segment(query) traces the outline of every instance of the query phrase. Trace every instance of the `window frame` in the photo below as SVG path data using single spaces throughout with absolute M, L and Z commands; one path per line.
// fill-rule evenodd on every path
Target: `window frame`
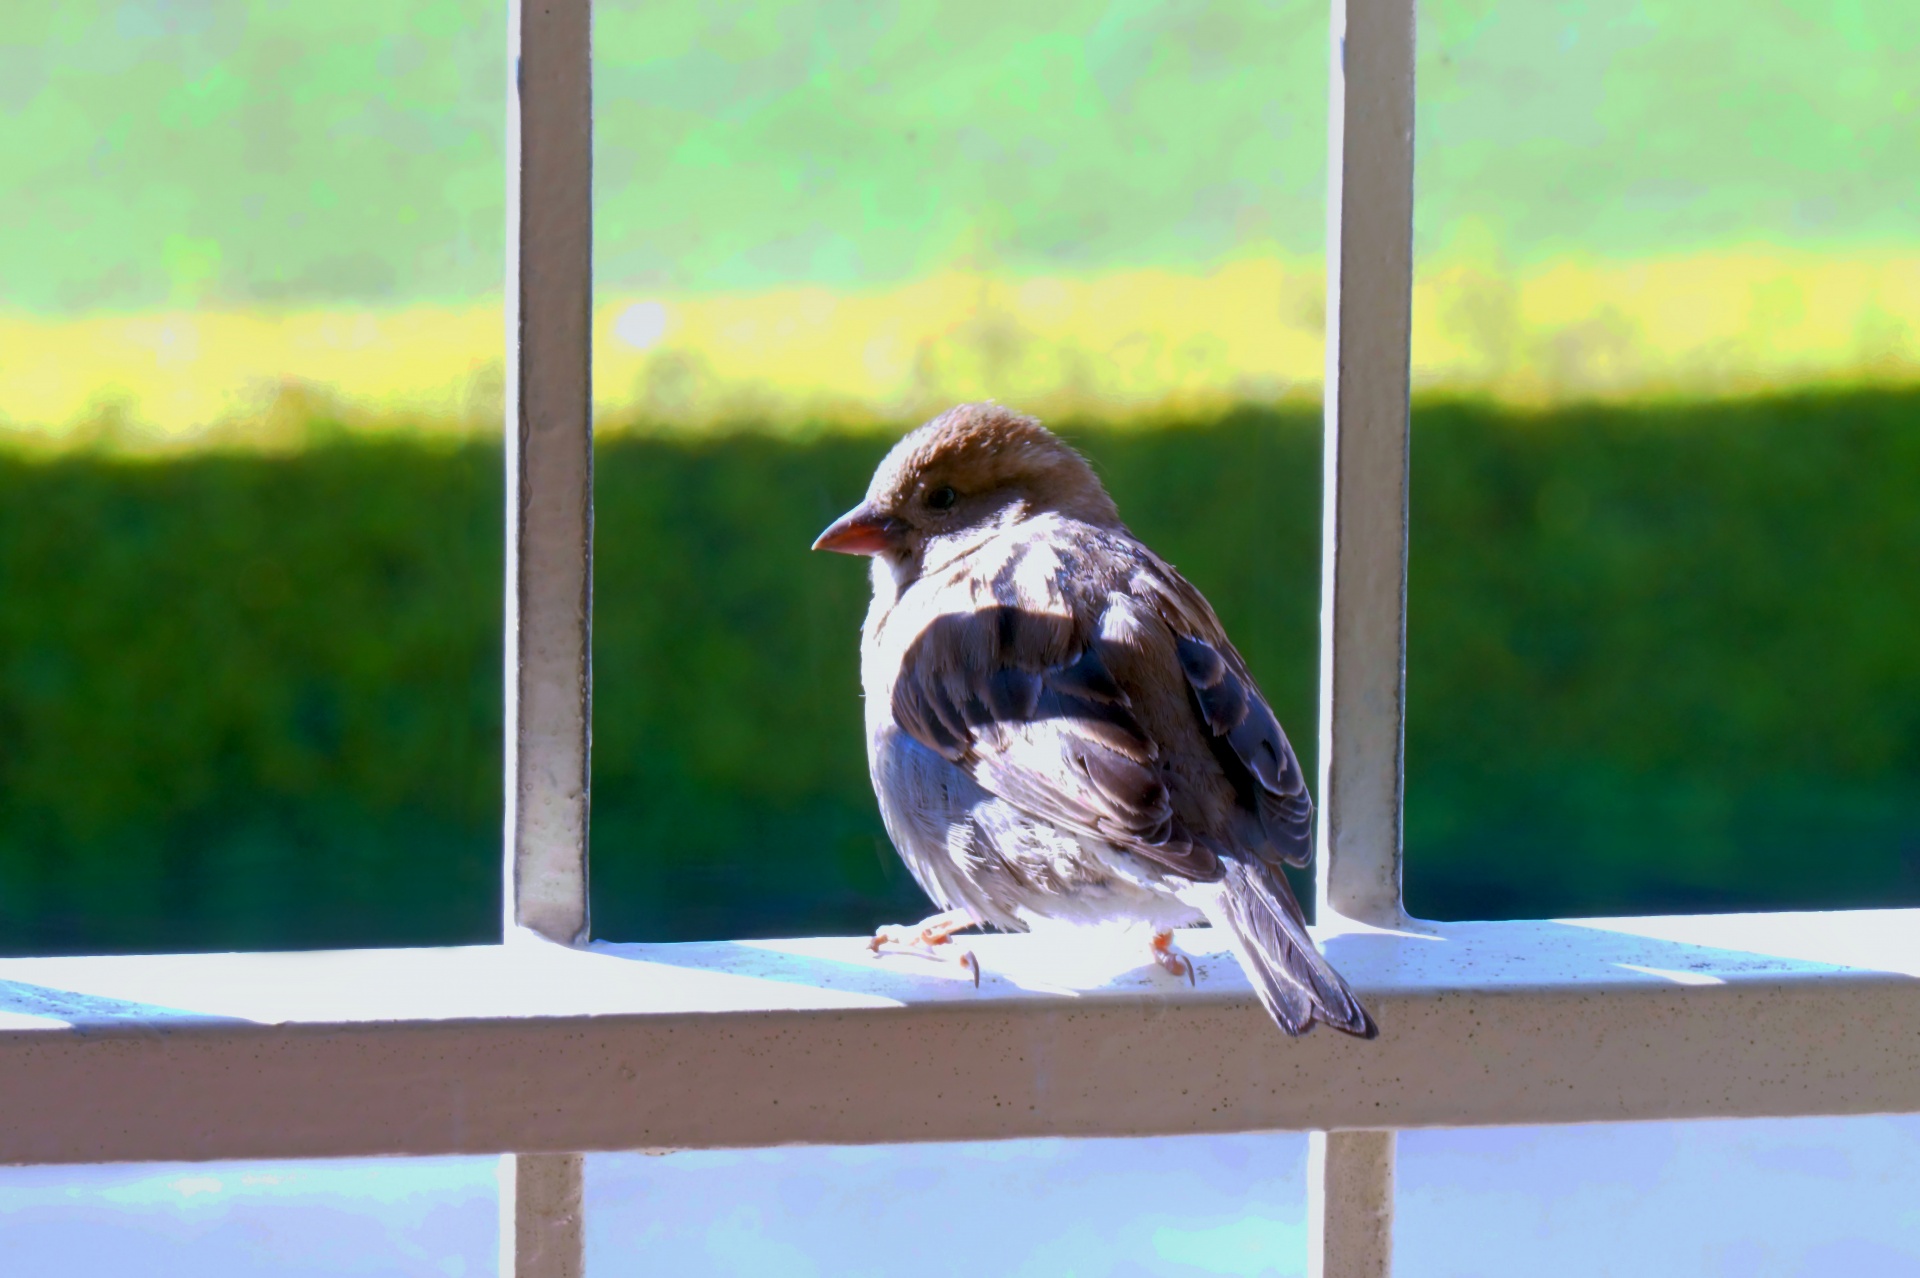
M 678 945 L 588 944 L 592 577 L 591 270 L 591 0 L 509 2 L 506 719 L 502 944 L 448 949 L 0 961 L 0 1094 L 23 1099 L 0 1118 L 0 1163 L 501 1152 L 502 1273 L 542 1278 L 583 1271 L 583 1149 L 1309 1129 L 1310 1273 L 1376 1278 L 1390 1272 L 1396 1127 L 1920 1111 L 1920 910 L 1438 925 L 1408 919 L 1401 898 L 1414 117 L 1413 0 L 1331 0 L 1328 270 L 1316 934 L 1378 1015 L 1381 1039 L 1277 1039 L 1231 958 L 1202 932 L 1187 940 L 1207 979 L 1191 990 L 1116 967 L 1074 978 L 1044 937 L 982 937 L 988 988 L 867 961 L 859 939 Z

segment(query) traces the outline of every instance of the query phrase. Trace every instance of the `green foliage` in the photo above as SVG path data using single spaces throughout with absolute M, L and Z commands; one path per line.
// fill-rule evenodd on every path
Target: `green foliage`
M 594 857 L 596 930 L 608 936 L 699 936 L 859 930 L 925 907 L 878 824 L 866 770 L 857 667 L 858 630 L 869 597 L 865 564 L 807 551 L 815 534 L 859 497 L 886 440 L 828 436 L 805 446 L 748 437 L 690 446 L 627 439 L 603 445 L 597 462 Z M 1206 427 L 1135 433 L 1068 429 L 1094 456 L 1132 519 L 1170 558 L 1196 568 L 1290 724 L 1311 723 L 1315 654 L 1318 458 L 1315 431 L 1303 418 L 1248 414 Z
M 211 455 L 163 465 L 76 456 L 54 462 L 0 461 L 0 951 L 297 946 L 478 938 L 494 913 L 497 871 L 482 832 L 498 806 L 500 483 L 497 451 L 359 443 L 286 458 Z
M 1410 595 L 1409 901 L 1438 915 L 1855 904 L 1911 898 L 1920 888 L 1920 436 L 1920 395 L 1862 393 L 1720 405 L 1566 412 L 1543 418 L 1499 417 L 1469 406 L 1431 406 L 1417 416 Z
M 1920 394 L 1865 394 L 1518 417 L 1471 405 L 1426 405 L 1416 413 L 1408 759 L 1409 896 L 1415 911 L 1449 916 L 1897 902 L 1920 886 L 1920 503 Z M 201 456 L 160 465 L 94 457 L 0 461 L 0 952 L 441 942 L 486 939 L 497 919 L 500 459 L 491 447 L 340 441 L 291 457 Z M 867 588 L 859 564 L 806 552 L 815 532 L 857 497 L 884 440 L 831 435 L 813 441 L 608 439 L 598 455 L 594 872 L 597 932 L 656 938 L 858 930 L 921 906 L 877 824 L 861 751 L 855 646 Z M 1311 755 L 1318 599 L 1318 423 L 1306 414 L 1250 411 L 1145 431 L 1066 426 L 1100 467 L 1133 526 L 1210 594 L 1303 752 Z

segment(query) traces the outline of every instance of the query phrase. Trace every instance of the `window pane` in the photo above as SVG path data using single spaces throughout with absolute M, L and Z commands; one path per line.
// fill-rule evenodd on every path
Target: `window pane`
M 1207 591 L 1299 746 L 1311 746 L 1317 610 L 1317 386 L 1321 373 L 1325 14 L 1320 6 L 869 5 L 829 0 L 714 7 L 612 3 L 596 7 L 597 517 L 593 887 L 596 934 L 645 939 L 856 932 L 928 910 L 882 832 L 867 775 L 855 664 L 868 591 L 864 566 L 806 551 L 814 536 L 857 498 L 897 433 L 958 401 L 993 397 L 1059 425 L 1096 460 L 1132 526 Z
M 0 1247 L 15 1278 L 66 1278 L 78 1275 L 138 1274 L 145 1278 L 236 1278 L 265 1274 L 292 1276 L 374 1273 L 432 1278 L 483 1278 L 498 1271 L 497 1159 L 488 1157 L 243 1163 L 239 1162 L 18 1168 L 0 1168 Z
M 1920 363 L 1920 256 L 1909 176 L 1920 162 L 1920 136 L 1909 127 L 1916 28 L 1900 0 L 1838 7 L 1628 4 L 1421 7 L 1414 372 L 1428 396 L 1414 409 L 1407 806 L 1409 908 L 1439 918 L 1903 903 L 1920 883 L 1920 669 L 1910 657 L 1920 603 L 1909 583 L 1920 556 L 1920 436 L 1912 428 Z
M 1304 1272 L 1304 1137 L 1293 1133 L 1230 1136 L 1036 1141 L 592 1156 L 586 1161 L 588 1273 L 617 1274 L 638 1265 L 706 1275 L 891 1275 L 906 1269 L 924 1275 L 1078 1275 L 1295 1274 Z
M 1292 1133 L 1230 1136 L 600 1155 L 587 1158 L 588 1274 L 624 1274 L 641 1265 L 692 1274 L 972 1274 L 985 1265 L 1004 1274 L 1303 1274 L 1305 1138 Z M 1905 1273 L 1920 1266 L 1920 1118 L 1868 1117 L 1409 1132 L 1400 1135 L 1395 1233 L 1395 1272 L 1421 1278 L 1634 1274 L 1654 1278 Z M 495 1273 L 497 1159 L 443 1158 L 0 1169 L 0 1246 L 22 1276 L 123 1272 L 200 1277 L 364 1271 L 456 1277 Z
M 0 52 L 0 695 L 0 952 L 245 948 L 470 940 L 497 934 L 500 512 L 499 397 L 504 42 L 496 7 L 466 2 L 309 6 L 80 0 L 19 10 Z
M 1004 1274 L 1304 1274 L 1304 1136 L 1278 1134 L 590 1156 L 587 1163 L 589 1273 L 621 1273 L 639 1264 L 701 1274 L 973 1274 L 985 1267 Z M 1410 1132 L 1399 1136 L 1394 1272 L 1414 1278 L 1518 1278 L 1628 1274 L 1650 1278 L 1907 1273 L 1920 1265 L 1920 1119 L 1874 1117 L 1607 1125 Z
M 1526 1278 L 1546 1272 L 1571 1278 L 1630 1275 L 1640 1278 L 1741 1278 L 1920 1273 L 1920 1118 L 1907 1117 L 1765 1120 L 1408 1132 L 1399 1137 L 1394 1272 L 1414 1278 Z

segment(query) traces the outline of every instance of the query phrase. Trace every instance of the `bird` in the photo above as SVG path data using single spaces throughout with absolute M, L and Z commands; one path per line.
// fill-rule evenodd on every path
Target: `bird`
M 1035 419 L 990 401 L 957 405 L 904 435 L 880 462 L 862 501 L 819 534 L 812 549 L 869 557 L 872 594 L 859 645 L 869 771 L 885 828 L 912 876 L 942 911 L 916 927 L 879 929 L 872 946 L 944 947 L 969 926 L 1023 932 L 1039 919 L 1149 925 L 1151 957 L 1169 972 L 1193 980 L 1193 962 L 1172 946 L 1172 929 L 1206 922 L 1225 932 L 1260 1001 L 1282 1031 L 1297 1037 L 1317 1023 L 1372 1039 L 1376 1022 L 1314 944 L 1281 868 L 1311 863 L 1314 809 L 1300 766 L 1283 730 L 1203 594 L 1131 533 L 1089 462 Z

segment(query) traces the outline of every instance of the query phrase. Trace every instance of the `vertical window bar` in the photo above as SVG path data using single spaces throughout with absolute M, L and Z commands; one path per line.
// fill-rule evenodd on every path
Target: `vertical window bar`
M 1327 259 L 1329 320 L 1325 394 L 1317 902 L 1320 913 L 1382 926 L 1401 923 L 1401 829 L 1407 562 L 1413 97 L 1413 0 L 1333 0 Z
M 508 0 L 507 216 L 506 512 L 503 940 L 584 944 L 588 937 L 588 838 L 591 712 L 592 484 L 591 367 L 591 0 Z M 505 1154 L 500 1167 L 500 1271 L 504 1278 L 578 1278 L 584 1271 L 583 1164 L 579 1154 Z
M 1405 922 L 1401 890 L 1408 498 L 1411 239 L 1414 120 L 1414 0 L 1332 0 L 1327 245 L 1328 321 L 1324 419 L 1323 553 L 1316 896 L 1319 924 L 1397 927 Z M 1309 1274 L 1317 1278 L 1385 1278 L 1390 1273 L 1395 1141 L 1393 1132 L 1312 1132 L 1309 1149 Z
M 579 1154 L 508 1155 L 502 1157 L 499 1169 L 500 1221 L 499 1278 L 582 1278 L 585 1272 L 583 1238 L 583 1157 Z
M 591 84 L 589 0 L 513 0 L 509 7 L 508 234 L 506 425 L 507 568 L 505 635 L 506 716 L 504 930 L 508 941 L 531 935 L 564 944 L 584 943 L 588 933 L 587 850 L 589 793 L 592 489 L 591 368 Z
M 1310 1134 L 1308 1169 L 1308 1241 L 1310 1278 L 1381 1278 L 1390 1273 L 1396 1134 L 1390 1131 L 1341 1131 Z

